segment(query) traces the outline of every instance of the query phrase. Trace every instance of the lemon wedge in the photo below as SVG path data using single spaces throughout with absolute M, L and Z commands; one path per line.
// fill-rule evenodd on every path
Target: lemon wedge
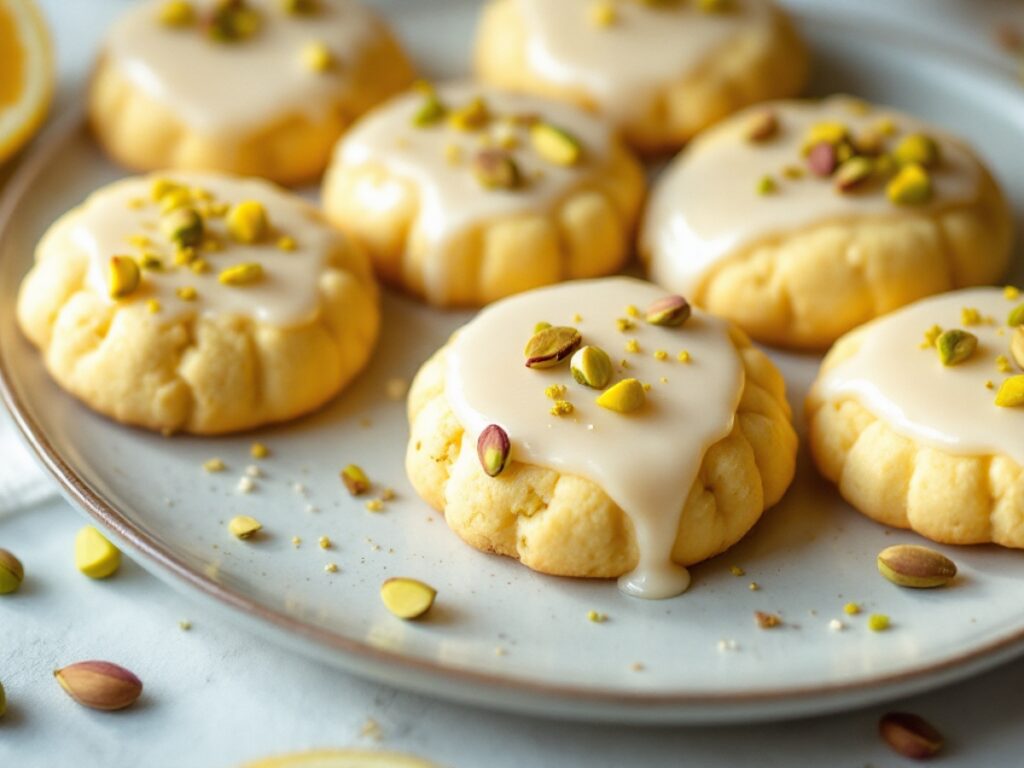
M 43 17 L 34 0 L 0 0 L 0 164 L 12 155 L 34 135 L 44 120 L 52 98 L 54 86 L 54 65 L 52 43 Z

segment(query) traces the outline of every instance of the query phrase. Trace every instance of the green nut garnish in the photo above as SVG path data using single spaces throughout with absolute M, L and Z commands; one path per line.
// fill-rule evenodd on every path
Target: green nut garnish
M 486 474 L 491 477 L 496 477 L 503 471 L 507 464 L 510 454 L 510 441 L 507 433 L 503 428 L 495 424 L 491 424 L 482 431 L 477 441 L 477 453 L 481 466 Z
M 1024 326 L 1024 302 L 1010 311 L 1007 321 L 1007 325 L 1010 327 Z
M 935 343 L 941 361 L 944 366 L 955 366 L 965 361 L 971 357 L 977 348 L 978 341 L 977 337 L 969 332 L 958 329 L 946 330 L 938 336 Z
M 927 203 L 931 199 L 933 190 L 930 177 L 923 166 L 916 164 L 909 164 L 902 167 L 895 177 L 887 184 L 886 193 L 890 201 L 898 205 L 915 205 Z
M 884 549 L 877 557 L 877 566 L 880 573 L 889 581 L 900 586 L 919 589 L 935 588 L 946 585 L 956 576 L 957 570 L 955 563 L 940 553 L 922 546 L 912 545 L 896 545 Z
M 425 94 L 422 102 L 415 112 L 412 119 L 412 124 L 416 127 L 426 127 L 435 124 L 444 118 L 447 110 L 435 93 L 432 90 Z
M 371 486 L 370 480 L 362 468 L 357 465 L 351 464 L 345 467 L 340 473 L 340 478 L 351 496 L 358 496 L 367 492 Z
M 1019 407 L 1024 406 L 1024 375 L 1017 375 L 1004 380 L 1000 386 L 995 399 L 995 404 L 1000 407 Z
M 0 549 L 0 594 L 7 594 L 12 593 L 18 590 L 24 578 L 24 569 L 19 559 L 6 549 Z
M 544 159 L 553 164 L 563 166 L 572 166 L 579 162 L 582 156 L 582 146 L 578 139 L 566 130 L 546 122 L 538 122 L 531 127 L 530 134 L 532 144 L 536 152 Z
M 174 209 L 161 220 L 161 230 L 168 239 L 179 248 L 194 247 L 201 243 L 204 235 L 204 223 L 202 218 L 195 209 L 188 207 Z
M 834 176 L 836 188 L 842 192 L 852 191 L 859 187 L 872 176 L 874 168 L 873 162 L 869 158 L 857 156 L 843 162 L 836 171 Z
M 577 382 L 585 386 L 596 389 L 603 389 L 609 382 L 613 373 L 612 363 L 608 354 L 603 350 L 597 347 L 588 345 L 581 348 L 573 355 L 570 361 L 570 370 L 573 377 Z
M 574 328 L 562 326 L 554 326 L 543 330 L 535 334 L 527 344 L 524 353 L 526 357 L 526 366 L 532 368 L 546 368 L 555 366 L 571 356 L 580 345 L 582 338 L 578 330 Z
M 646 309 L 645 318 L 649 324 L 661 326 L 681 326 L 688 320 L 692 312 L 690 304 L 684 297 L 677 295 L 669 295 L 654 302 Z
M 480 151 L 474 156 L 472 168 L 475 178 L 484 188 L 511 190 L 519 186 L 521 182 L 521 176 L 518 166 L 510 154 L 500 149 L 485 149 Z
M 897 145 L 893 152 L 893 157 L 900 166 L 914 164 L 928 168 L 936 166 L 940 160 L 940 150 L 938 144 L 929 136 L 922 134 L 910 134 L 902 139 Z
M 609 410 L 624 414 L 633 412 L 641 408 L 646 403 L 646 394 L 642 383 L 633 377 L 620 381 L 600 395 L 595 401 L 598 405 Z
M 545 321 L 540 321 L 534 325 L 533 333 L 536 334 L 553 326 L 551 324 Z

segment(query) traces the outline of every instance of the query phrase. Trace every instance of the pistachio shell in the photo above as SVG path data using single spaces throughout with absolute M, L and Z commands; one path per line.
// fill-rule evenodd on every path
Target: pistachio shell
M 1021 303 L 1011 310 L 1007 319 L 1007 325 L 1011 327 L 1024 326 L 1024 303 Z
M 0 594 L 7 594 L 12 593 L 18 590 L 24 578 L 24 570 L 22 564 L 14 554 L 5 549 L 0 549 Z
M 370 488 L 370 481 L 365 472 L 358 465 L 350 464 L 345 467 L 340 473 L 341 479 L 349 493 L 353 496 L 358 496 L 367 492 Z
M 395 616 L 402 619 L 415 619 L 424 615 L 432 606 L 436 597 L 436 590 L 423 582 L 411 578 L 401 577 L 387 579 L 382 585 L 380 595 L 387 609 Z
M 109 268 L 109 288 L 110 296 L 116 299 L 123 298 L 131 294 L 138 288 L 140 280 L 140 268 L 136 261 L 128 256 L 114 256 L 110 259 Z
M 563 166 L 572 166 L 580 161 L 582 154 L 582 146 L 577 138 L 567 131 L 549 123 L 543 122 L 538 122 L 531 127 L 530 135 L 533 147 L 542 158 L 553 164 Z
M 253 517 L 245 515 L 240 515 L 232 518 L 229 522 L 228 528 L 231 534 L 237 538 L 242 539 L 248 539 L 258 533 L 262 528 L 262 524 Z
M 609 355 L 603 350 L 597 347 L 588 345 L 581 348 L 573 355 L 570 361 L 570 370 L 573 377 L 580 384 L 596 389 L 603 389 L 609 382 L 613 373 L 613 367 Z
M 582 337 L 577 329 L 564 326 L 553 326 L 535 333 L 526 346 L 524 353 L 526 357 L 526 366 L 533 368 L 546 368 L 555 366 L 567 358 L 581 345 Z
M 969 332 L 958 329 L 952 329 L 943 332 L 937 338 L 935 344 L 941 361 L 944 366 L 955 366 L 969 359 L 974 353 L 977 347 L 978 341 L 977 337 Z
M 1011 339 L 1010 351 L 1012 357 L 1020 369 L 1024 371 L 1024 326 L 1020 326 L 1015 330 Z
M 912 588 L 932 588 L 946 585 L 956 576 L 957 570 L 955 563 L 940 553 L 922 546 L 912 545 L 896 545 L 884 549 L 877 557 L 877 566 L 880 573 L 887 579 L 897 585 Z
M 646 309 L 645 318 L 648 323 L 660 326 L 681 326 L 688 320 L 692 312 L 690 304 L 684 297 L 677 295 L 669 295 L 655 301 Z
M 500 475 L 507 465 L 510 454 L 510 442 L 507 432 L 499 425 L 491 424 L 480 433 L 477 444 L 477 452 L 480 463 L 484 471 L 488 476 L 493 477 Z
M 167 214 L 161 221 L 161 231 L 171 242 L 180 248 L 193 247 L 199 245 L 202 241 L 204 233 L 204 223 L 202 218 L 194 208 L 188 207 L 181 207 Z
M 602 407 L 620 413 L 628 413 L 638 410 L 646 403 L 646 394 L 642 384 L 636 378 L 629 378 L 618 382 L 603 393 L 596 399 L 596 403 Z
M 482 186 L 489 189 L 500 189 L 511 190 L 519 186 L 521 182 L 521 177 L 518 166 L 510 154 L 500 149 L 485 149 L 480 151 L 474 156 L 472 168 L 475 177 Z
M 879 723 L 879 733 L 883 740 L 898 754 L 911 759 L 926 759 L 932 757 L 942 749 L 944 742 L 942 735 L 929 723 L 920 717 L 911 713 L 892 712 L 883 716 Z
M 106 661 L 83 661 L 55 671 L 54 676 L 65 691 L 79 704 L 94 709 L 110 711 L 123 709 L 134 703 L 141 695 L 143 684 L 137 676 L 122 667 Z
M 1017 375 L 1004 380 L 1000 386 L 995 399 L 995 405 L 1002 407 L 1019 407 L 1024 406 L 1024 375 Z
M 80 572 L 93 579 L 104 579 L 114 574 L 119 568 L 121 561 L 121 552 L 95 528 L 91 526 L 86 526 L 80 530 L 75 539 L 74 550 L 76 566 Z

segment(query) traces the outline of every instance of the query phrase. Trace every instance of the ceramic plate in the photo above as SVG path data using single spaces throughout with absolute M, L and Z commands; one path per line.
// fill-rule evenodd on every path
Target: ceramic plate
M 685 596 L 662 602 L 623 597 L 612 582 L 588 582 L 539 576 L 507 560 L 478 553 L 462 544 L 410 489 L 402 468 L 406 429 L 403 402 L 388 397 L 389 380 L 405 380 L 470 314 L 437 312 L 394 295 L 385 296 L 386 324 L 378 352 L 365 375 L 323 412 L 277 429 L 226 439 L 166 438 L 118 426 L 92 413 L 56 388 L 14 323 L 15 291 L 47 224 L 95 188 L 125 173 L 99 155 L 74 117 L 43 140 L 9 188 L 0 223 L 0 355 L 4 394 L 26 436 L 73 503 L 108 528 L 142 563 L 173 584 L 214 602 L 261 633 L 363 676 L 453 699 L 547 715 L 653 722 L 713 722 L 822 713 L 913 692 L 976 672 L 1024 650 L 1023 557 L 988 546 L 951 551 L 964 574 L 951 589 L 925 593 L 897 589 L 875 574 L 874 557 L 881 548 L 916 537 L 875 525 L 848 508 L 803 460 L 793 490 L 737 548 L 694 569 L 694 585 Z M 916 112 L 972 139 L 1024 211 L 1024 92 L 1007 77 L 895 30 L 879 31 L 848 21 L 803 13 L 798 18 L 816 53 L 814 93 L 845 91 Z M 407 3 L 385 6 L 430 74 L 456 74 L 462 69 L 475 14 L 474 3 Z M 404 623 L 387 614 L 377 594 L 381 581 L 396 574 L 421 578 L 438 588 L 439 600 L 428 622 Z M 348 462 L 360 463 L 378 483 L 395 488 L 397 498 L 376 515 L 345 493 L 337 473 Z M 774 353 L 786 376 L 797 413 L 818 359 Z M 273 450 L 251 495 L 235 492 L 256 436 Z M 239 512 L 262 520 L 268 535 L 247 544 L 230 538 L 224 524 Z M 841 608 L 849 600 L 892 617 L 893 628 L 883 633 L 867 632 L 864 617 L 844 618 Z M 755 628 L 754 610 L 778 612 L 786 625 L 769 633 Z M 228 472 L 208 476 L 200 465 L 216 455 L 228 463 Z M 608 615 L 604 624 L 587 621 L 591 609 Z M 828 630 L 833 617 L 848 622 L 842 633 Z M 324 534 L 336 543 L 326 552 L 315 543 Z M 732 564 L 746 569 L 743 578 L 730 574 Z

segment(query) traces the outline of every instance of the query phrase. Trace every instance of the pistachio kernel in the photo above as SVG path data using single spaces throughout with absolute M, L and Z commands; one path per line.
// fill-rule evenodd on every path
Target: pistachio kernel
M 758 195 L 765 196 L 775 194 L 778 190 L 778 185 L 774 178 L 770 175 L 764 175 L 758 179 L 755 189 Z
M 511 190 L 519 186 L 522 178 L 517 164 L 508 152 L 498 149 L 485 149 L 476 153 L 473 159 L 472 168 L 476 180 L 485 188 Z
M 1019 407 L 1024 406 L 1024 375 L 1015 375 L 1004 380 L 998 389 L 995 400 L 995 404 L 1000 407 Z
M 945 586 L 956 576 L 957 568 L 954 562 L 940 553 L 922 546 L 912 545 L 895 545 L 887 548 L 880 552 L 876 562 L 879 572 L 889 581 L 899 586 L 920 589 L 925 589 Z
M 676 327 L 681 326 L 690 318 L 692 311 L 690 304 L 684 297 L 677 295 L 668 295 L 654 302 L 648 306 L 645 315 L 645 320 L 651 325 Z
M 231 207 L 227 214 L 226 225 L 231 236 L 238 242 L 248 244 L 254 243 L 262 239 L 270 227 L 265 207 L 260 202 L 253 200 L 245 200 Z
M 874 163 L 869 158 L 857 156 L 845 161 L 838 169 L 835 174 L 835 186 L 841 192 L 850 192 L 860 187 L 872 176 L 874 169 Z
M 573 377 L 577 382 L 585 386 L 596 389 L 604 389 L 611 379 L 613 372 L 612 362 L 608 354 L 597 346 L 586 345 L 575 352 L 570 361 L 570 370 Z
M 427 584 L 412 578 L 402 577 L 388 578 L 381 586 L 380 594 L 382 601 L 389 612 L 398 618 L 406 620 L 416 619 L 426 614 L 432 606 L 436 598 L 436 590 Z
M 917 164 L 909 164 L 902 167 L 895 177 L 891 179 L 886 189 L 886 193 L 889 200 L 898 205 L 917 205 L 927 203 L 932 197 L 933 191 L 930 177 L 924 167 Z
M 582 146 L 579 140 L 566 130 L 546 122 L 537 122 L 531 127 L 530 132 L 531 143 L 536 152 L 545 160 L 553 164 L 563 166 L 572 166 L 578 163 L 582 156 Z
M 633 412 L 641 408 L 646 402 L 645 388 L 636 378 L 628 378 L 617 383 L 608 389 L 597 398 L 595 402 L 600 406 L 609 410 L 624 414 Z
M 235 286 L 250 284 L 261 280 L 263 276 L 263 270 L 262 265 L 257 262 L 243 263 L 231 266 L 224 269 L 219 273 L 218 279 L 221 284 Z
M 580 333 L 575 328 L 564 326 L 553 326 L 537 333 L 530 339 L 525 348 L 526 366 L 532 368 L 547 368 L 555 366 L 571 356 L 580 345 L 582 340 Z
M 76 663 L 54 671 L 54 677 L 69 696 L 79 704 L 88 708 L 106 711 L 114 711 L 124 709 L 134 703 L 142 693 L 143 684 L 139 678 L 127 669 L 109 662 L 92 660 Z
M 939 752 L 944 745 L 944 738 L 932 725 L 920 717 L 911 713 L 892 712 L 884 715 L 879 722 L 879 735 L 895 752 L 910 759 L 921 760 L 931 758 Z
M 95 528 L 91 526 L 86 526 L 81 529 L 76 536 L 74 544 L 74 556 L 77 569 L 82 573 L 92 579 L 103 579 L 112 575 L 119 569 L 121 562 L 121 552 Z
M 766 141 L 777 134 L 779 127 L 778 115 L 771 109 L 758 111 L 748 119 L 744 128 L 744 136 L 747 141 L 754 143 Z
M 467 132 L 478 130 L 486 126 L 490 120 L 490 112 L 486 102 L 482 97 L 475 97 L 466 105 L 451 112 L 448 117 L 449 125 L 456 130 Z
M 558 417 L 569 416 L 574 412 L 574 407 L 571 402 L 564 400 L 556 400 L 552 405 L 549 411 L 550 414 Z
M 19 559 L 12 553 L 5 549 L 0 548 L 0 594 L 9 594 L 18 590 L 24 578 L 24 571 L 23 566 Z
M 440 122 L 444 117 L 447 111 L 444 105 L 434 92 L 432 91 L 425 94 L 422 101 L 413 114 L 411 121 L 414 127 L 422 128 L 430 126 Z
M 244 540 L 251 538 L 262 529 L 262 524 L 253 517 L 245 515 L 240 515 L 232 518 L 229 522 L 228 528 L 230 533 L 237 538 Z
M 138 288 L 140 281 L 140 269 L 138 263 L 132 258 L 128 256 L 114 256 L 110 259 L 109 268 L 109 292 L 111 297 L 117 299 L 123 298 L 131 294 Z
M 477 443 L 477 455 L 484 472 L 491 477 L 497 477 L 506 468 L 510 455 L 511 446 L 508 435 L 504 429 L 498 425 L 492 423 L 480 433 Z
M 1010 327 L 1024 326 L 1024 303 L 1022 303 L 1009 312 L 1007 320 L 1007 325 Z
M 1024 326 L 1018 326 L 1015 330 L 1011 339 L 1010 348 L 1011 356 L 1018 367 L 1024 371 Z
M 807 162 L 808 166 L 813 173 L 820 177 L 828 177 L 835 171 L 839 161 L 838 160 L 836 148 L 832 143 L 822 141 L 813 145 L 809 150 L 807 156 Z
M 803 143 L 804 153 L 808 152 L 815 146 L 822 143 L 836 146 L 848 139 L 849 133 L 848 127 L 844 123 L 837 121 L 824 121 L 814 125 L 807 131 Z
M 370 489 L 371 483 L 365 472 L 358 465 L 350 464 L 340 471 L 340 478 L 351 496 L 358 496 L 364 494 Z
M 158 19 L 161 24 L 172 27 L 186 27 L 192 25 L 195 20 L 195 13 L 191 3 L 186 0 L 168 0 L 161 5 L 158 15 Z
M 891 622 L 889 616 L 882 614 L 869 614 L 867 625 L 869 630 L 876 632 L 882 632 L 887 630 L 890 628 Z
M 319 73 L 325 72 L 333 68 L 336 59 L 327 44 L 321 41 L 310 41 L 303 46 L 301 50 L 301 59 L 303 64 L 308 70 Z
M 545 321 L 541 321 L 536 323 L 534 327 L 533 332 L 535 334 L 552 327 L 551 323 Z
M 927 168 L 935 167 L 940 162 L 940 150 L 938 144 L 929 136 L 919 133 L 905 136 L 897 145 L 893 151 L 893 157 L 900 166 L 915 164 Z
M 969 359 L 974 353 L 978 344 L 978 338 L 969 332 L 958 329 L 951 329 L 940 334 L 935 341 L 935 346 L 943 366 L 955 366 Z
M 180 207 L 166 215 L 161 222 L 161 229 L 164 235 L 175 245 L 179 248 L 193 247 L 197 246 L 202 242 L 204 234 L 204 223 L 202 218 L 194 208 L 188 207 Z

